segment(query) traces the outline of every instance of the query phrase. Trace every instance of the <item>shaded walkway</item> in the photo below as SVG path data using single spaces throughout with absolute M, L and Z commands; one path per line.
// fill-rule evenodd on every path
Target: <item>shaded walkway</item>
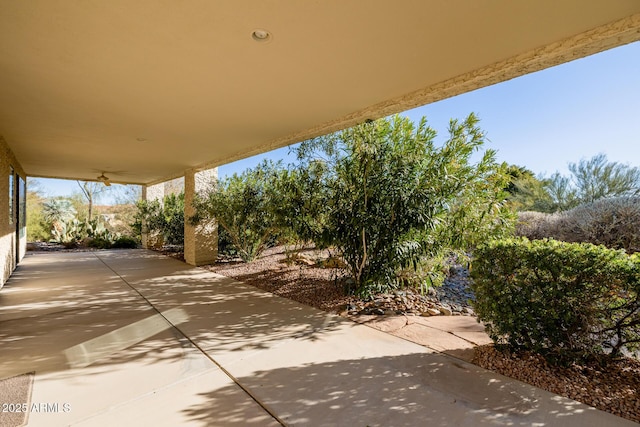
M 351 426 L 480 425 L 619 426 L 635 424 L 584 405 L 520 383 L 396 337 L 296 303 L 146 250 L 29 254 L 0 293 L 0 380 L 35 371 L 30 404 L 49 404 L 51 411 L 29 413 L 29 425 L 258 425 L 340 425 Z

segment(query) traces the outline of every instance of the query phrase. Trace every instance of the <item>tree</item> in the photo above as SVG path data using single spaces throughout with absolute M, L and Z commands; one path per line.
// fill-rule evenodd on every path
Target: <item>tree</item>
M 462 122 L 451 120 L 449 128 L 450 138 L 438 149 L 434 142 L 437 133 L 426 125 L 426 118 L 422 119 L 417 127 L 408 119 L 398 116 L 371 122 L 302 143 L 297 155 L 306 164 L 320 162 L 326 166 L 323 182 L 326 200 L 315 214 L 326 216 L 324 228 L 316 242 L 318 246 L 332 246 L 338 249 L 345 261 L 358 293 L 363 294 L 387 290 L 401 285 L 400 270 L 411 266 L 416 267 L 423 257 L 434 257 L 449 245 L 462 245 L 469 242 L 467 232 L 479 231 L 478 224 L 484 224 L 484 230 L 498 229 L 508 222 L 499 220 L 499 215 L 505 212 L 503 191 L 508 181 L 505 171 L 495 163 L 495 153 L 488 149 L 477 164 L 471 163 L 471 155 L 483 145 L 484 135 L 477 126 L 478 120 L 473 114 Z
M 544 188 L 550 200 L 550 203 L 546 212 L 551 212 L 564 211 L 572 208 L 580 204 L 581 202 L 578 192 L 572 182 L 570 177 L 564 176 L 557 172 L 549 178 L 543 180 Z
M 591 203 L 600 199 L 618 197 L 630 197 L 640 195 L 640 168 L 616 162 L 608 162 L 606 155 L 599 154 L 589 159 L 583 159 L 579 162 L 567 164 L 571 175 L 565 176 L 556 171 L 551 177 L 541 179 L 547 198 L 537 196 L 537 202 L 529 207 L 533 210 L 547 212 L 565 211 L 586 203 Z
M 507 174 L 509 175 L 510 181 L 505 190 L 508 194 L 508 201 L 513 208 L 518 211 L 527 211 L 552 212 L 555 210 L 553 200 L 545 188 L 547 181 L 543 178 L 536 177 L 533 172 L 524 167 L 515 165 L 505 165 Z
M 51 237 L 51 224 L 46 221 L 43 212 L 43 204 L 45 201 L 45 197 L 40 183 L 37 179 L 28 178 L 27 185 L 28 190 L 27 191 L 26 200 L 27 208 L 26 212 L 27 216 L 27 240 L 31 242 L 36 241 L 48 241 Z
M 65 198 L 55 198 L 53 199 L 49 199 L 42 203 L 42 214 L 45 221 L 52 226 L 54 230 L 60 231 L 62 224 L 75 218 L 77 213 L 70 200 Z
M 577 197 L 581 203 L 589 203 L 602 198 L 622 196 L 635 196 L 640 195 L 640 168 L 627 165 L 616 162 L 608 162 L 606 155 L 601 153 L 588 160 L 583 159 L 578 163 L 570 163 L 568 167 L 572 175 L 572 181 L 576 189 L 576 193 Z
M 275 225 L 279 230 L 282 236 L 286 236 L 295 242 L 318 242 L 321 238 L 321 234 L 326 223 L 327 192 L 324 180 L 328 171 L 325 162 L 313 161 L 293 168 L 276 170 L 272 182 L 268 189 L 270 190 L 269 199 Z
M 92 218 L 93 203 L 98 201 L 101 196 L 110 188 L 106 186 L 102 183 L 93 181 L 76 181 L 81 190 L 83 195 L 88 203 L 88 220 L 90 221 Z

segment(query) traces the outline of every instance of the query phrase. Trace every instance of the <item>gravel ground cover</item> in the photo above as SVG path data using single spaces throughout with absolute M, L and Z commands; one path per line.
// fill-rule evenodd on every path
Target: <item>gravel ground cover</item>
M 279 247 L 269 249 L 258 259 L 248 265 L 228 258 L 206 268 L 212 271 L 231 277 L 275 294 L 327 311 L 350 317 L 360 315 L 457 315 L 474 315 L 468 301 L 474 295 L 467 285 L 469 280 L 467 270 L 461 267 L 454 269 L 444 285 L 424 296 L 411 290 L 399 291 L 389 295 L 378 295 L 367 301 L 344 295 L 343 276 L 339 269 L 321 267 L 329 254 L 320 251 L 306 250 L 296 253 L 295 262 L 287 263 L 284 248 Z M 479 366 L 628 419 L 640 423 L 640 361 L 628 358 L 613 362 L 603 367 L 596 364 L 581 366 L 558 367 L 549 365 L 541 356 L 528 353 L 503 353 L 490 345 L 476 347 L 473 362 Z
M 628 358 L 611 362 L 604 367 L 597 364 L 583 365 L 573 365 L 566 367 L 550 366 L 541 356 L 527 352 L 517 353 L 503 353 L 496 350 L 492 345 L 476 347 L 472 363 L 501 374 L 586 404 L 636 422 L 640 422 L 640 361 Z

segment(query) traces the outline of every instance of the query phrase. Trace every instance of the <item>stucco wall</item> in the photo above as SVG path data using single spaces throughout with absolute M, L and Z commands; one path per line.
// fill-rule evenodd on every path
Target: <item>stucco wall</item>
M 14 189 L 12 193 L 15 199 L 12 220 L 10 222 L 9 209 L 10 204 L 9 199 L 10 192 L 9 189 L 9 177 L 12 166 L 14 173 L 26 180 L 26 176 L 23 170 L 8 147 L 4 139 L 0 135 L 0 288 L 4 285 L 16 266 L 16 230 L 18 218 L 18 192 L 16 186 L 16 182 L 18 182 L 18 177 L 14 175 Z M 26 228 L 20 239 L 20 249 L 19 251 L 20 259 L 24 256 L 26 249 Z

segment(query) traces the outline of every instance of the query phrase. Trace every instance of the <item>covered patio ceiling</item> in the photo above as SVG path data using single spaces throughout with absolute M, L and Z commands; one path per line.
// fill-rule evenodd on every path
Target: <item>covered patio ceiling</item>
M 0 132 L 29 176 L 92 179 L 104 172 L 113 182 L 150 184 L 182 175 L 186 169 L 216 166 L 323 134 L 529 73 L 640 39 L 640 2 L 636 0 L 434 1 L 430 0 L 267 0 L 199 1 L 120 0 L 81 2 L 69 0 L 0 0 Z M 265 41 L 256 37 L 255 30 L 268 30 Z

